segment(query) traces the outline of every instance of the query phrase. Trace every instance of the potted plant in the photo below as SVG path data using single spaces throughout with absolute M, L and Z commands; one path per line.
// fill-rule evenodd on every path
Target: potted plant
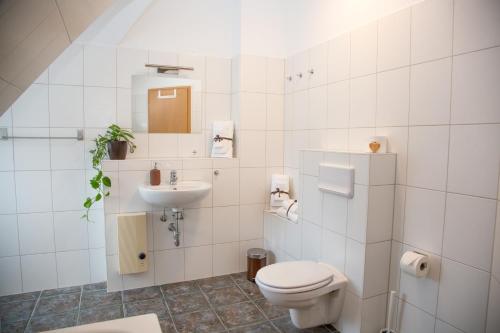
M 114 124 L 109 127 L 104 135 L 98 135 L 96 139 L 94 139 L 95 144 L 95 148 L 89 151 L 92 155 L 92 168 L 97 171 L 96 175 L 90 180 L 90 185 L 96 192 L 95 197 L 87 197 L 83 205 L 87 212 L 82 216 L 88 220 L 89 220 L 89 211 L 94 203 L 100 201 L 103 197 L 108 196 L 110 193 L 107 189 L 111 187 L 111 179 L 103 174 L 101 164 L 103 160 L 107 157 L 112 160 L 125 160 L 128 149 L 132 154 L 136 146 L 132 140 L 134 136 L 129 130 L 123 129 L 117 125 Z

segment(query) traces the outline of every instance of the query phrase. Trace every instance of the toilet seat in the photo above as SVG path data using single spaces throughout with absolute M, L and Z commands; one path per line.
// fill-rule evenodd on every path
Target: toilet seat
M 259 284 L 270 291 L 278 293 L 297 293 L 309 291 L 323 287 L 331 283 L 334 278 L 334 271 L 327 265 L 311 261 L 295 261 L 291 262 L 284 262 L 264 267 L 258 271 L 256 279 Z

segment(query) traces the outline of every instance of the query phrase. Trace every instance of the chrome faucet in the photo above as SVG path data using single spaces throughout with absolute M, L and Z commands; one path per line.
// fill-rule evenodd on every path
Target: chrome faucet
M 177 181 L 178 179 L 177 175 L 177 171 L 175 170 L 171 170 L 170 175 L 170 185 L 177 185 Z

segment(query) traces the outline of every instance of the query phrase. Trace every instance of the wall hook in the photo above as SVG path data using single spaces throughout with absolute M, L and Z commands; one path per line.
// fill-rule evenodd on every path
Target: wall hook
M 297 77 L 302 78 L 303 74 L 302 73 L 298 73 L 297 75 L 296 73 Z
M 312 74 L 310 75 L 314 74 L 314 69 L 311 68 L 308 72 L 310 73 L 308 74 Z

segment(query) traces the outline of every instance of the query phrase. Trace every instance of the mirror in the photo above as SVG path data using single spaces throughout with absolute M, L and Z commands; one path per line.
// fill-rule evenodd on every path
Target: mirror
M 153 74 L 132 75 L 131 101 L 132 105 L 132 131 L 138 133 L 195 133 L 201 131 L 201 81 L 169 75 Z

